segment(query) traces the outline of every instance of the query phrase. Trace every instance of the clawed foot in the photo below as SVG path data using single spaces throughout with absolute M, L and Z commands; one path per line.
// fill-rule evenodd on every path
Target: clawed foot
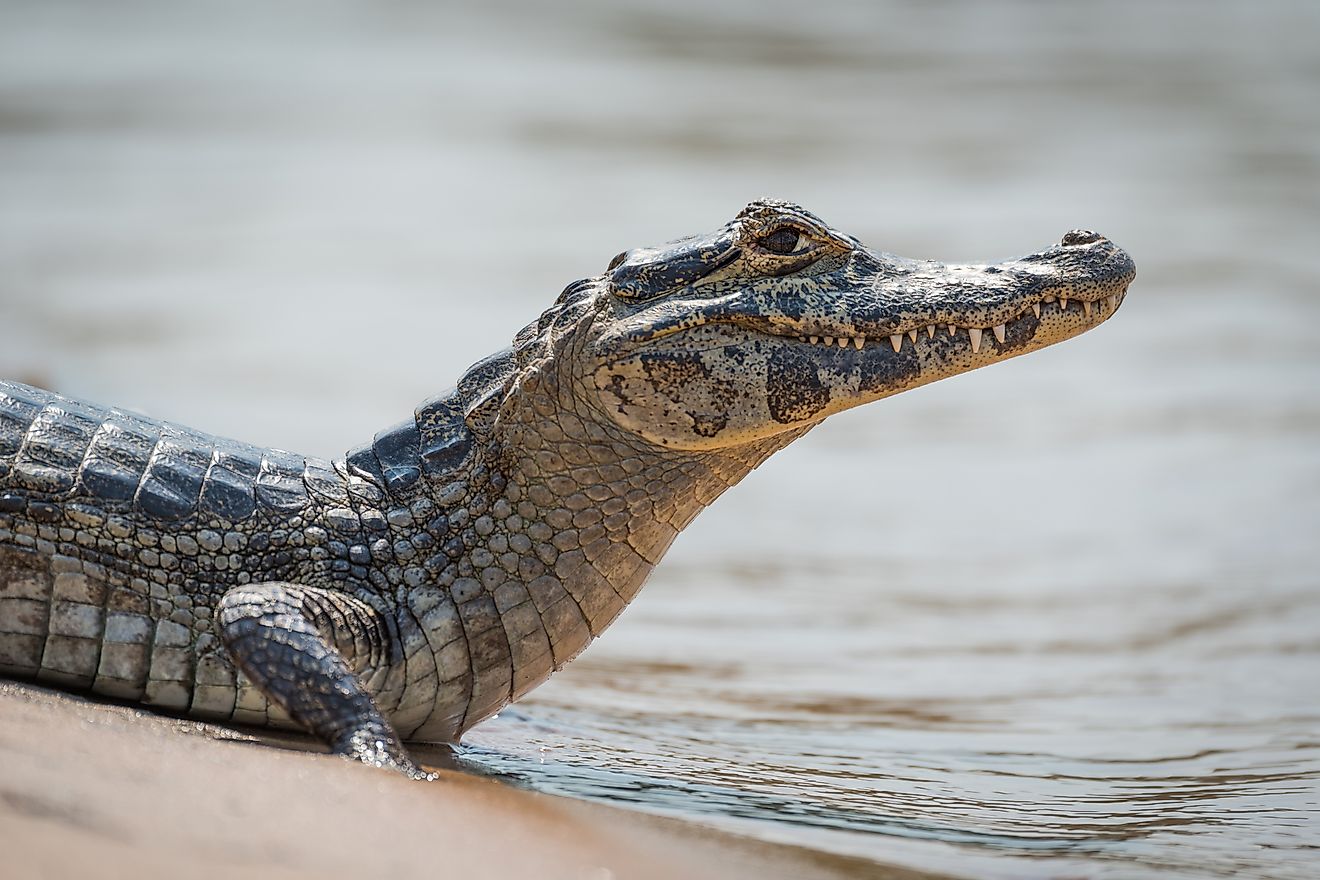
M 399 772 L 414 780 L 431 781 L 438 779 L 439 774 L 424 771 L 415 764 L 400 744 L 391 742 L 372 735 L 365 731 L 358 731 L 340 748 L 336 748 L 335 752 L 349 758 L 372 766 Z
M 390 651 L 384 635 L 389 629 L 377 610 L 352 596 L 298 584 L 272 581 L 233 588 L 224 594 L 218 606 L 221 636 L 234 662 L 273 704 L 280 707 L 312 734 L 331 745 L 333 752 L 370 765 L 393 770 L 416 780 L 433 780 L 438 776 L 419 769 L 407 753 L 396 731 L 377 705 L 340 645 L 351 644 L 358 650 Z

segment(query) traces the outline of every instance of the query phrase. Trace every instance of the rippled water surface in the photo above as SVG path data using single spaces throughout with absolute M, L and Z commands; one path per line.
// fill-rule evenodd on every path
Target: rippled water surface
M 0 373 L 261 443 L 336 456 L 449 384 L 467 364 L 502 346 L 571 279 L 600 271 L 616 251 L 718 226 L 755 195 L 791 197 L 881 250 L 948 260 L 1002 259 L 1038 249 L 1077 225 L 1101 230 L 1132 251 L 1141 273 L 1118 317 L 1068 345 L 841 415 L 767 463 L 684 533 L 639 599 L 590 651 L 545 687 L 469 736 L 463 760 L 538 788 L 694 818 L 759 836 L 969 877 L 1316 877 L 1320 864 L 1320 373 L 1317 223 L 1320 212 L 1320 20 L 1315 3 L 998 3 L 620 4 L 603 3 L 502 4 L 463 13 L 412 3 L 286 5 L 248 14 L 191 4 L 5 4 L 0 20 Z

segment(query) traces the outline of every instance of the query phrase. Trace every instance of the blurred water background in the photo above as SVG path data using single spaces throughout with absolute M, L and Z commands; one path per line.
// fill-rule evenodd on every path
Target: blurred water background
M 451 383 L 467 364 L 501 347 L 572 279 L 599 272 L 615 252 L 717 227 L 754 196 L 792 198 L 877 248 L 913 257 L 967 261 L 1008 259 L 1046 246 L 1077 225 L 1102 231 L 1132 252 L 1140 272 L 1116 320 L 1066 345 L 839 416 L 765 465 L 684 533 L 637 602 L 596 646 L 540 691 L 469 735 L 464 761 L 538 788 L 692 818 L 758 836 L 971 877 L 1315 877 L 1320 861 L 1320 258 L 1320 6 L 1312 2 L 841 2 L 500 2 L 462 8 L 417 2 L 232 4 L 0 2 L 0 374 L 263 444 L 334 457 Z

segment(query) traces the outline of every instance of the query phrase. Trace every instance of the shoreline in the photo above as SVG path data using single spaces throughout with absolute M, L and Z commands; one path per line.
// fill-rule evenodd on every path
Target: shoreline
M 20 879 L 79 876 L 151 878 L 232 876 L 236 870 L 259 870 L 262 877 L 438 876 L 472 878 L 524 877 L 599 880 L 685 878 L 866 878 L 870 880 L 933 880 L 941 876 L 805 848 L 759 841 L 681 820 L 524 790 L 441 766 L 440 779 L 429 785 L 304 750 L 304 737 L 229 728 L 68 694 L 29 683 L 0 680 L 0 836 L 7 876 Z

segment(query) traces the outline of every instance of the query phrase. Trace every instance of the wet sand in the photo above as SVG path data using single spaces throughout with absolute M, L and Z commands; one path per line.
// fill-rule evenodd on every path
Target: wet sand
M 226 877 L 254 869 L 269 878 L 415 876 L 479 878 L 523 877 L 604 880 L 615 878 L 887 878 L 911 880 L 936 876 L 803 849 L 753 841 L 677 821 L 530 792 L 443 768 L 436 783 L 415 783 L 330 756 L 309 754 L 302 739 L 259 735 L 93 701 L 21 683 L 0 681 L 0 842 L 6 878 Z

